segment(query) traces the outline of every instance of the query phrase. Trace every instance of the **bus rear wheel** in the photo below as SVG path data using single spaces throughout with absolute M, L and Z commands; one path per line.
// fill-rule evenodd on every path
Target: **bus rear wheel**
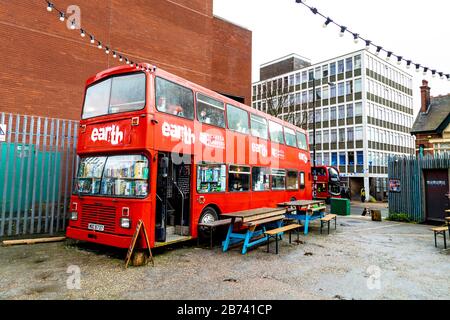
M 199 223 L 210 223 L 219 220 L 218 214 L 216 210 L 215 209 L 211 207 L 206 207 L 202 212 L 199 219 Z M 201 238 L 205 238 L 210 237 L 210 233 L 209 228 L 200 227 L 199 230 L 199 235 Z

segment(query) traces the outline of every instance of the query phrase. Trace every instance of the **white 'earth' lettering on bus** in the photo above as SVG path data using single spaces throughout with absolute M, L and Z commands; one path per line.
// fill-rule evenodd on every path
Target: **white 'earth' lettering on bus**
M 262 144 L 252 143 L 252 152 L 259 153 L 263 156 L 266 157 L 268 152 L 267 153 L 267 148 L 266 146 Z
M 93 142 L 100 141 L 105 141 L 109 142 L 113 145 L 116 145 L 123 141 L 123 133 L 119 128 L 118 126 L 114 125 L 110 126 L 109 126 L 101 128 L 94 128 L 92 131 L 91 135 L 91 139 Z
M 171 124 L 164 122 L 162 125 L 162 135 L 166 137 L 170 137 L 173 139 L 177 140 L 181 140 L 186 144 L 194 144 L 195 142 L 195 134 L 191 132 L 193 131 L 191 129 L 186 126 L 182 126 Z
M 299 160 L 301 160 L 305 162 L 305 165 L 308 161 L 308 159 L 306 155 L 302 153 L 300 153 L 298 154 Z

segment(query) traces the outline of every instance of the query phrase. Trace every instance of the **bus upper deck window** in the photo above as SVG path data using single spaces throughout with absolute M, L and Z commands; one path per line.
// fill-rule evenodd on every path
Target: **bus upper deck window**
M 224 105 L 222 102 L 199 93 L 197 93 L 197 116 L 199 121 L 203 123 L 209 124 L 223 128 L 225 127 Z
M 156 108 L 158 111 L 170 114 L 189 119 L 194 119 L 194 103 L 193 92 L 189 89 L 177 84 L 161 78 L 157 77 L 156 80 Z

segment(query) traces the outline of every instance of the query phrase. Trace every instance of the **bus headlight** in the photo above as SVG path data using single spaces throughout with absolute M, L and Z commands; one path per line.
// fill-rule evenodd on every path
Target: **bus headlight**
M 131 220 L 128 218 L 121 218 L 120 220 L 120 224 L 122 228 L 124 228 L 129 229 L 131 226 Z
M 74 221 L 78 220 L 78 212 L 75 211 L 71 212 L 70 219 L 70 220 Z

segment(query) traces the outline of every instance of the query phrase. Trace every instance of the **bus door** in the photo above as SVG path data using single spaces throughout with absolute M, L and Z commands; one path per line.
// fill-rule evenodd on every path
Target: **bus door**
M 172 240 L 176 240 L 177 236 L 188 236 L 189 234 L 191 194 L 191 176 L 192 164 L 191 157 L 186 158 L 168 153 L 159 153 L 158 158 L 157 192 L 156 215 L 156 242 L 167 242 Z

